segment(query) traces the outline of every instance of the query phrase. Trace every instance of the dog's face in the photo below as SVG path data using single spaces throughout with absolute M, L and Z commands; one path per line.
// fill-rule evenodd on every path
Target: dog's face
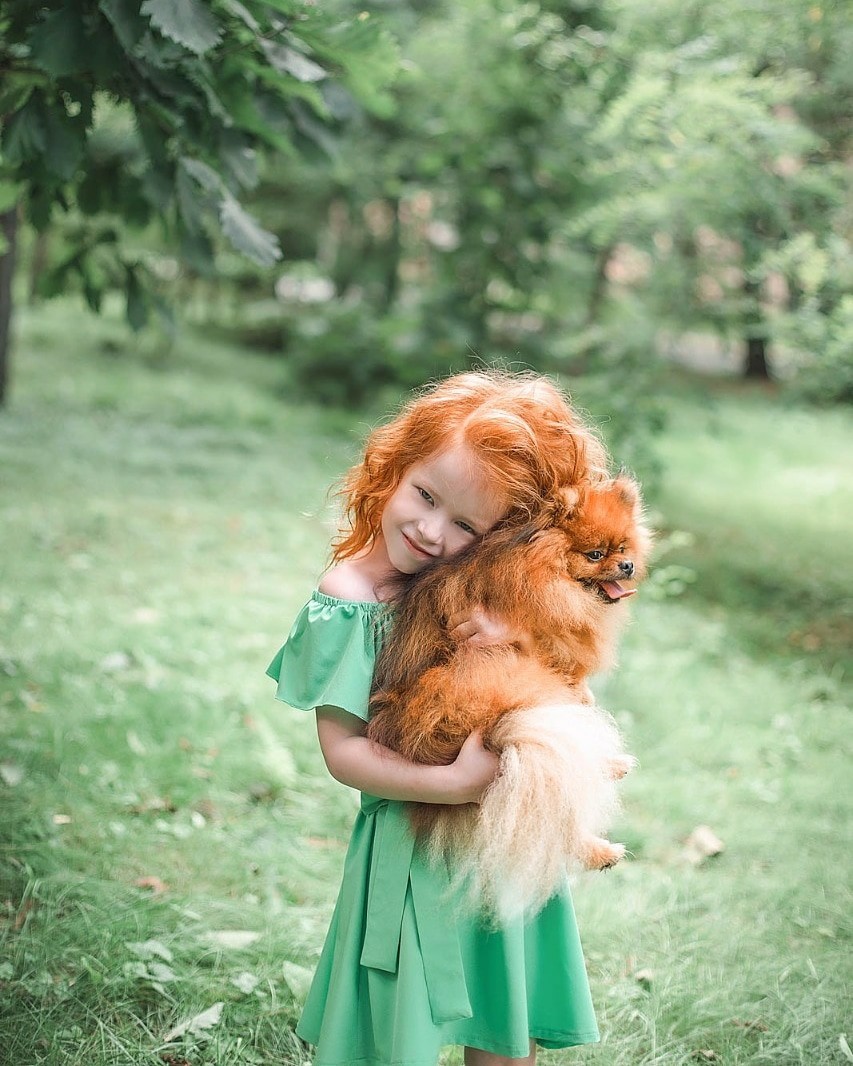
M 568 575 L 592 591 L 605 603 L 612 603 L 632 594 L 636 590 L 624 586 L 623 582 L 639 580 L 644 575 L 651 536 L 643 522 L 641 498 L 637 484 L 628 475 L 620 475 L 614 479 L 567 490 L 556 508 L 552 530 L 560 535 L 560 555 Z

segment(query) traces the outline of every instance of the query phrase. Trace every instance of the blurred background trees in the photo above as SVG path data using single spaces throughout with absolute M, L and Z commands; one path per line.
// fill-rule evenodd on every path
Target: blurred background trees
M 284 386 L 325 402 L 359 405 L 385 386 L 403 387 L 480 360 L 526 365 L 600 382 L 611 410 L 629 406 L 635 418 L 662 354 L 708 352 L 749 376 L 786 378 L 817 401 L 853 399 L 853 265 L 850 188 L 853 22 L 845 0 L 702 1 L 572 0 L 377 3 L 367 12 L 342 0 L 315 6 L 291 0 L 165 4 L 155 0 L 75 1 L 4 6 L 2 174 L 26 210 L 25 258 L 36 295 L 77 287 L 95 309 L 109 285 L 123 286 L 130 324 L 141 326 L 147 308 L 180 304 L 198 325 L 267 349 L 282 360 Z M 113 250 L 113 270 L 102 266 L 104 246 Z

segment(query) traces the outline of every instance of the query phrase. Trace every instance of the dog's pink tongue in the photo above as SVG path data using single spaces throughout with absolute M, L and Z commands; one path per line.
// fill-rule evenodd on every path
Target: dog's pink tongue
M 635 594 L 637 589 L 626 589 L 615 581 L 604 581 L 599 584 L 610 600 L 618 600 Z

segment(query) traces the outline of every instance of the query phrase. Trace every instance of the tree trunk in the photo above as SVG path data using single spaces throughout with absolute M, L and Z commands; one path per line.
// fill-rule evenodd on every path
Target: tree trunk
M 11 330 L 10 332 L 13 304 L 13 293 L 12 288 L 14 272 L 18 218 L 18 207 L 16 206 L 0 214 L 0 229 L 7 245 L 5 252 L 0 257 L 0 407 L 5 406 L 9 377 Z
M 767 360 L 767 343 L 764 328 L 763 313 L 759 302 L 760 294 L 760 287 L 750 279 L 747 272 L 743 285 L 743 292 L 747 299 L 747 306 L 745 326 L 745 351 L 744 376 L 749 379 L 769 380 L 770 376 Z
M 613 250 L 613 245 L 608 245 L 596 251 L 593 280 L 590 294 L 588 299 L 584 322 L 585 327 L 589 328 L 597 322 L 606 290 L 607 280 L 607 269 Z
M 764 337 L 746 337 L 744 376 L 750 379 L 768 380 L 770 376 L 766 356 L 766 341 Z
M 389 199 L 389 205 L 393 213 L 391 233 L 385 251 L 384 275 L 383 310 L 386 314 L 391 311 L 396 301 L 399 289 L 399 266 L 402 253 L 402 246 L 401 225 L 399 215 L 400 199 L 396 196 Z
M 29 304 L 35 304 L 39 298 L 39 285 L 48 261 L 48 231 L 44 230 L 36 234 L 30 263 L 28 292 Z

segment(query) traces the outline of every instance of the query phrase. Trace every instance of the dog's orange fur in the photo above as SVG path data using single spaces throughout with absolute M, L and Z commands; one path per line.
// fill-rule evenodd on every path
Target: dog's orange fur
M 481 728 L 486 744 L 501 755 L 501 771 L 479 805 L 444 806 L 412 803 L 411 814 L 417 832 L 427 839 L 434 857 L 447 859 L 488 909 L 500 914 L 542 905 L 557 888 L 571 859 L 595 869 L 613 865 L 625 850 L 599 836 L 615 806 L 614 781 L 632 767 L 611 717 L 595 706 L 586 683 L 589 675 L 609 663 L 626 605 L 608 600 L 599 583 L 642 577 L 650 538 L 642 520 L 639 490 L 625 475 L 564 490 L 552 506 L 524 527 L 499 527 L 465 552 L 420 573 L 400 593 L 394 629 L 378 661 L 367 736 L 413 761 L 431 764 L 452 763 L 469 733 Z M 448 634 L 447 618 L 476 604 L 505 621 L 512 632 L 526 635 L 519 643 L 488 646 L 455 643 Z

